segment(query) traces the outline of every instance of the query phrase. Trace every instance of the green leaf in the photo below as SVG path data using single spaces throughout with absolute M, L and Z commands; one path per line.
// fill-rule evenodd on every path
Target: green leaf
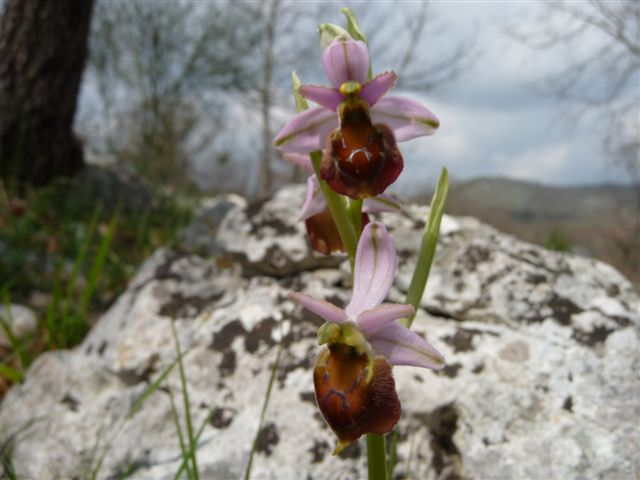
M 360 28 L 358 23 L 352 10 L 347 7 L 345 7 L 340 10 L 347 17 L 347 30 L 349 34 L 352 38 L 356 40 L 360 40 L 364 42 L 368 45 L 368 41 L 366 37 Z
M 291 75 L 294 95 L 296 107 L 297 112 L 301 112 L 308 109 L 309 107 L 308 103 L 305 98 L 300 95 L 299 90 L 301 84 L 300 80 L 295 71 L 293 71 Z
M 319 26 L 318 30 L 320 35 L 320 41 L 321 49 L 323 50 L 329 46 L 336 38 L 350 38 L 348 31 L 336 25 L 328 23 L 324 23 Z
M 443 168 L 439 181 L 430 206 L 428 218 L 423 235 L 417 264 L 406 296 L 405 303 L 411 304 L 417 310 L 420 304 L 428 278 L 435 253 L 439 234 L 441 221 L 444 211 L 444 207 L 448 190 L 448 174 L 446 168 Z M 407 319 L 401 321 L 409 328 L 413 321 L 415 315 Z
M 23 373 L 18 370 L 4 363 L 0 363 L 0 375 L 5 377 L 14 383 L 21 383 L 23 379 Z

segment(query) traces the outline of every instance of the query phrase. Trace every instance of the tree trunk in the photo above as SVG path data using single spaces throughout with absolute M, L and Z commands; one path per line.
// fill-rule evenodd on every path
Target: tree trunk
M 70 176 L 77 172 L 84 164 L 82 149 L 72 130 L 79 89 L 86 58 L 93 0 L 7 0 L 0 23 L 0 177 L 9 184 L 15 183 L 21 190 L 28 185 L 37 186 L 45 185 L 56 176 Z

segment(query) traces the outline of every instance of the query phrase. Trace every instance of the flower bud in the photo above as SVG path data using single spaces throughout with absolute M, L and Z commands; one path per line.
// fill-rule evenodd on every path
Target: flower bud
M 328 207 L 322 212 L 312 216 L 305 220 L 305 225 L 308 238 L 313 249 L 322 254 L 327 255 L 337 251 L 345 252 L 344 246 L 333 217 Z M 369 216 L 363 212 L 361 224 L 364 228 L 369 222 Z

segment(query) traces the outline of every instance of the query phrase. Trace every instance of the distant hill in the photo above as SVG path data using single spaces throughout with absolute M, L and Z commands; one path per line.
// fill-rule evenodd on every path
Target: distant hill
M 567 221 L 592 218 L 598 215 L 606 215 L 620 208 L 631 210 L 637 200 L 633 186 L 609 185 L 560 187 L 501 178 L 480 178 L 464 182 L 453 183 L 450 189 L 452 202 L 469 203 L 478 207 L 500 210 L 511 215 L 514 221 L 528 222 L 533 221 Z
M 458 215 L 471 215 L 493 225 L 500 230 L 513 234 L 528 241 L 559 250 L 568 250 L 602 259 L 614 265 L 633 280 L 640 283 L 640 186 L 606 185 L 560 187 L 503 178 L 479 178 L 468 181 L 451 183 L 446 209 L 447 213 Z M 430 200 L 422 197 L 421 202 Z

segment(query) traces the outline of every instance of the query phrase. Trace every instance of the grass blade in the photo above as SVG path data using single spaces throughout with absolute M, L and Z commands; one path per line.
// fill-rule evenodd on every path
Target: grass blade
M 59 310 L 62 298 L 61 266 L 61 262 L 57 262 L 55 270 L 54 281 L 51 301 L 47 307 L 46 313 L 45 324 L 47 335 L 47 349 L 52 350 L 58 347 L 63 347 L 66 342 L 63 338 L 63 333 L 61 328 L 58 328 L 57 319 L 61 318 Z
M 173 393 L 169 389 L 169 395 L 174 421 L 175 424 L 184 465 L 189 479 L 193 479 L 193 474 L 189 466 L 189 460 L 191 457 L 191 447 L 187 449 L 184 441 L 184 437 L 180 423 L 179 415 L 174 400 Z M 178 476 L 176 474 L 176 479 Z
M 23 371 L 27 369 L 31 362 L 31 357 L 24 342 L 13 333 L 13 320 L 11 310 L 11 304 L 9 294 L 7 290 L 3 288 L 2 295 L 2 302 L 5 314 L 8 318 L 4 318 L 0 315 L 0 327 L 5 333 L 13 350 L 18 356 L 20 362 L 20 366 Z
M 213 416 L 218 410 L 217 408 L 212 408 L 200 426 L 195 436 L 195 440 L 194 444 L 191 448 L 187 457 L 183 456 L 183 460 L 179 468 L 174 477 L 174 480 L 178 480 L 182 471 L 188 467 L 188 462 L 194 448 L 197 444 L 206 426 L 209 422 Z
M 86 256 L 93 238 L 101 211 L 101 207 L 99 203 L 95 208 L 85 233 L 84 238 L 75 259 L 67 285 L 66 292 L 61 314 L 61 319 L 65 324 L 69 316 L 69 310 L 70 306 L 73 301 L 75 287 L 78 274 Z
M 264 421 L 269 400 L 279 364 L 282 347 L 282 343 L 279 343 L 275 361 L 271 373 L 265 397 L 263 403 L 257 431 L 253 443 L 244 477 L 244 480 L 249 480 L 253 458 L 258 442 Z
M 191 417 L 189 397 L 184 366 L 182 359 L 181 349 L 174 322 L 172 320 L 171 324 L 178 357 L 178 363 L 181 383 L 185 414 L 185 419 L 190 448 L 191 455 L 190 455 L 193 468 L 193 480 L 199 480 L 199 474 L 197 465 L 196 450 L 194 442 L 193 427 Z
M 97 286 L 98 281 L 102 272 L 105 262 L 118 220 L 118 212 L 116 211 L 111 220 L 107 231 L 102 239 L 96 256 L 92 264 L 86 286 L 81 297 L 78 311 L 76 315 L 77 321 L 86 324 L 86 317 L 90 300 Z
M 172 363 L 168 365 L 165 369 L 158 377 L 155 381 L 148 385 L 142 393 L 137 399 L 131 407 L 128 413 L 126 418 L 129 419 L 133 417 L 142 407 L 147 398 L 155 392 L 173 369 L 178 363 L 179 359 L 178 356 Z
M 128 413 L 122 420 L 118 426 L 114 429 L 113 433 L 102 451 L 98 460 L 88 476 L 92 480 L 96 480 L 98 474 L 106 457 L 110 450 L 117 436 L 125 425 L 126 421 L 133 417 L 142 407 L 147 398 L 157 391 L 160 386 L 179 361 L 179 356 L 170 364 L 163 371 L 156 380 L 147 386 L 142 393 L 136 400 L 130 408 Z
M 18 370 L 3 362 L 0 362 L 0 375 L 8 379 L 13 383 L 21 383 L 23 379 L 23 375 L 21 371 Z

